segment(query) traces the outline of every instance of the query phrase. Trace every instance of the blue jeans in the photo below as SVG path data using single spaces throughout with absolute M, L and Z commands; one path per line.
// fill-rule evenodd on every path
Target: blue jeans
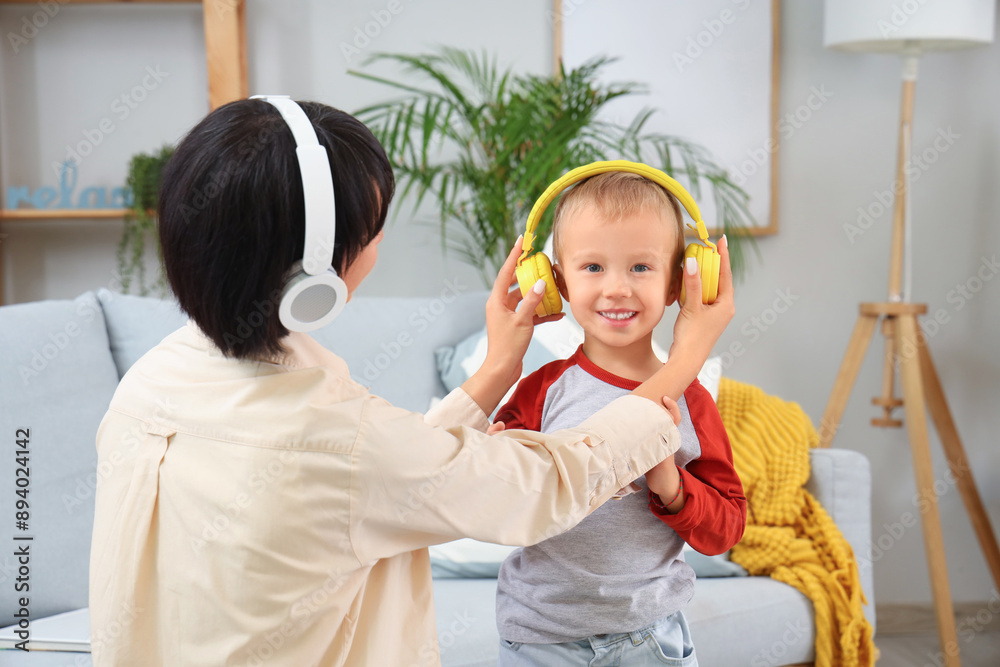
M 560 667 L 564 665 L 585 665 L 589 667 L 638 667 L 658 665 L 669 665 L 677 667 L 697 667 L 697 660 L 686 620 L 682 612 L 679 611 L 642 629 L 631 632 L 596 635 L 579 641 L 550 644 L 534 644 L 511 642 L 501 639 L 498 667 L 530 666 L 545 667 Z

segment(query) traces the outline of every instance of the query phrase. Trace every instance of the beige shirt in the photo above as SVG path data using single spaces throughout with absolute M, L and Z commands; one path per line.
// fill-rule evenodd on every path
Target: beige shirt
M 272 363 L 229 360 L 190 322 L 140 359 L 121 381 L 97 435 L 99 478 L 89 580 L 94 667 L 259 665 L 299 667 L 337 665 L 396 667 L 439 664 L 427 546 L 463 537 L 514 545 L 532 544 L 570 528 L 620 489 L 678 448 L 680 437 L 665 409 L 635 395 L 619 398 L 578 427 L 547 434 L 516 430 L 487 437 L 487 416 L 463 390 L 455 390 L 428 416 L 396 408 L 352 380 L 345 362 L 302 333 L 286 338 L 288 354 Z

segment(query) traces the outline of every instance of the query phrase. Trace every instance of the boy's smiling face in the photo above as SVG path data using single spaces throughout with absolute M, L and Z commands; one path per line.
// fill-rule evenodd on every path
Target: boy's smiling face
M 560 235 L 557 279 L 562 295 L 570 304 L 574 317 L 585 331 L 584 354 L 598 365 L 605 356 L 651 354 L 652 331 L 663 316 L 665 307 L 677 298 L 674 275 L 680 268 L 672 266 L 671 258 L 676 242 L 677 224 L 670 212 L 650 207 L 616 221 L 607 221 L 596 206 L 585 206 L 565 224 Z

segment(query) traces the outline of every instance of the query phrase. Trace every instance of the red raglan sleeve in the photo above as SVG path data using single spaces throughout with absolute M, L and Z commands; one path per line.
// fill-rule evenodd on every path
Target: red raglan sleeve
M 734 468 L 731 446 L 716 405 L 707 390 L 696 379 L 683 394 L 699 441 L 702 455 L 679 470 L 683 481 L 685 499 L 683 508 L 676 514 L 667 513 L 659 498 L 650 492 L 650 508 L 657 517 L 670 527 L 695 550 L 706 555 L 722 554 L 740 541 L 746 524 L 746 500 L 741 482 Z
M 546 382 L 544 368 L 536 371 L 520 380 L 510 400 L 498 410 L 494 422 L 503 421 L 505 430 L 514 429 L 540 430 L 546 389 L 551 382 Z

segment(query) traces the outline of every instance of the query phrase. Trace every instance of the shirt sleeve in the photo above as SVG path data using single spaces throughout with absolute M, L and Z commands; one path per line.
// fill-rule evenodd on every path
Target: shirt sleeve
M 489 419 L 477 403 L 459 386 L 451 392 L 424 415 L 425 422 L 429 425 L 444 428 L 459 426 L 467 426 L 483 432 L 489 427 Z
M 650 491 L 650 507 L 654 514 L 670 527 L 695 550 L 706 555 L 722 554 L 740 541 L 746 524 L 746 501 L 742 485 L 734 467 L 730 442 L 717 408 L 708 391 L 696 380 L 685 392 L 684 396 L 701 449 L 701 456 L 679 470 L 683 482 L 685 499 L 683 508 L 676 514 L 669 514 L 659 498 Z
M 494 422 L 502 421 L 507 429 L 527 429 L 537 431 L 541 429 L 542 416 L 545 397 L 545 377 L 541 371 L 537 371 L 520 380 L 509 401 L 498 410 Z
M 653 402 L 631 394 L 617 399 L 578 426 L 546 434 L 516 429 L 490 436 L 463 424 L 440 429 L 426 422 L 424 416 L 394 407 L 382 399 L 369 395 L 365 400 L 359 430 L 351 454 L 351 540 L 359 560 L 365 562 L 464 537 L 508 545 L 532 545 L 571 528 L 602 503 L 679 447 L 680 436 L 668 413 Z

